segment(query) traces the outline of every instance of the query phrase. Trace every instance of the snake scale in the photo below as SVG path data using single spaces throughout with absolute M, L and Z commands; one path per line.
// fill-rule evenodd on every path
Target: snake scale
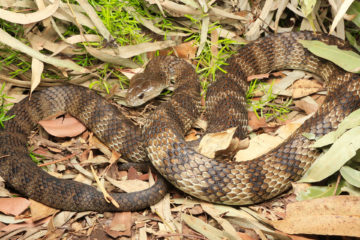
M 325 80 L 329 95 L 316 114 L 306 121 L 297 131 L 278 147 L 266 154 L 254 160 L 242 162 L 221 161 L 204 157 L 191 148 L 184 140 L 184 135 L 201 113 L 199 105 L 200 95 L 200 85 L 194 68 L 185 61 L 171 56 L 155 58 L 149 62 L 144 72 L 134 77 L 150 82 L 150 90 L 139 89 L 130 92 L 130 96 L 140 101 L 147 98 L 152 86 L 162 82 L 175 82 L 176 89 L 170 101 L 162 103 L 151 116 L 141 131 L 137 128 L 114 107 L 96 94 L 84 88 L 75 86 L 66 86 L 50 88 L 34 93 L 30 100 L 26 99 L 15 105 L 8 114 L 16 114 L 15 118 L 5 123 L 5 127 L 0 133 L 0 174 L 14 189 L 27 196 L 52 207 L 76 211 L 89 210 L 101 211 L 134 210 L 143 208 L 158 201 L 166 192 L 166 184 L 159 178 L 155 185 L 144 191 L 128 194 L 114 195 L 120 204 L 120 209 L 115 209 L 104 201 L 102 196 L 95 188 L 71 181 L 54 178 L 38 168 L 30 159 L 26 147 L 26 137 L 40 119 L 53 115 L 57 112 L 67 112 L 79 119 L 105 143 L 111 148 L 121 153 L 123 157 L 135 161 L 141 161 L 148 157 L 156 170 L 172 184 L 188 194 L 207 201 L 232 205 L 254 204 L 272 198 L 290 188 L 290 183 L 299 179 L 321 152 L 309 147 L 314 142 L 304 137 L 302 133 L 307 132 L 319 137 L 335 129 L 341 120 L 359 106 L 360 79 L 358 75 L 346 72 L 329 62 L 314 56 L 299 44 L 297 39 L 320 40 L 329 44 L 335 44 L 344 49 L 349 49 L 347 44 L 334 37 L 308 32 L 290 32 L 264 37 L 243 47 L 227 61 L 226 73 L 218 74 L 216 82 L 208 89 L 205 116 L 208 122 L 208 132 L 214 132 L 237 125 L 236 138 L 243 139 L 246 133 L 247 117 L 245 94 L 248 76 L 283 69 L 301 69 L 317 74 Z

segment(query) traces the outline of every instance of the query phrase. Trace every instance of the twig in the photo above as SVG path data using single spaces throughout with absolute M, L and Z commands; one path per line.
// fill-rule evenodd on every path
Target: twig
M 42 167 L 47 166 L 49 165 L 58 163 L 64 161 L 68 160 L 73 157 L 77 155 L 75 154 L 71 154 L 67 156 L 57 160 L 55 160 L 51 162 L 40 164 L 37 166 Z
M 187 237 L 191 239 L 195 238 L 200 239 L 207 239 L 203 236 L 197 235 L 188 234 L 174 233 L 169 233 L 171 234 L 167 234 L 157 235 L 157 237 L 161 238 L 165 238 L 175 236 L 180 236 Z
M 341 178 L 341 174 L 338 174 L 338 175 L 335 187 L 333 194 L 335 196 L 340 182 Z

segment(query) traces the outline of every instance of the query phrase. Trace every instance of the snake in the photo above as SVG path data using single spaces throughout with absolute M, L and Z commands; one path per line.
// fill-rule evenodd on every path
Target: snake
M 4 123 L 4 128 L 0 130 L 0 176 L 13 188 L 21 194 L 51 207 L 73 211 L 134 211 L 148 207 L 163 198 L 168 188 L 165 180 L 159 176 L 155 184 L 146 190 L 130 193 L 110 193 L 121 206 L 118 208 L 108 203 L 96 188 L 74 181 L 54 177 L 39 168 L 30 158 L 27 148 L 27 138 L 40 120 L 66 112 L 77 118 L 111 149 L 120 153 L 123 157 L 135 162 L 150 161 L 155 170 L 175 187 L 188 194 L 205 201 L 230 205 L 245 205 L 258 203 L 277 196 L 290 188 L 293 181 L 297 181 L 311 165 L 321 152 L 311 147 L 313 140 L 306 138 L 303 133 L 311 133 L 317 138 L 337 128 L 338 124 L 359 105 L 360 79 L 358 75 L 344 71 L 332 63 L 313 55 L 300 44 L 298 40 L 317 40 L 346 49 L 351 49 L 347 43 L 335 37 L 311 32 L 291 32 L 265 36 L 242 47 L 234 55 L 229 58 L 223 72 L 217 74 L 217 81 L 212 84 L 207 91 L 205 117 L 208 123 L 207 132 L 215 132 L 232 127 L 237 127 L 234 138 L 243 139 L 247 134 L 247 109 L 245 95 L 248 87 L 247 76 L 285 69 L 299 69 L 311 72 L 324 79 L 328 92 L 328 96 L 317 112 L 300 127 L 283 143 L 269 152 L 253 160 L 240 162 L 207 158 L 199 153 L 183 139 L 186 133 L 203 112 L 200 102 L 200 84 L 195 68 L 185 60 L 172 56 L 161 56 L 150 60 L 143 72 L 134 76 L 134 84 L 130 84 L 130 88 L 127 101 L 133 100 L 134 105 L 140 105 L 157 95 L 162 89 L 170 84 L 174 85 L 175 90 L 170 100 L 160 104 L 147 120 L 143 128 L 139 128 L 117 108 L 95 92 L 83 87 L 71 85 L 53 87 L 34 92 L 30 98 L 26 98 L 13 106 L 7 115 L 16 117 Z

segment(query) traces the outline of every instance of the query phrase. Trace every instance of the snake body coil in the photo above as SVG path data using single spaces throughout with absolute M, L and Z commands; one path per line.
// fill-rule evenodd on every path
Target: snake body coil
M 30 99 L 26 98 L 17 104 L 7 113 L 16 117 L 5 123 L 5 128 L 0 131 L 0 175 L 9 184 L 20 193 L 32 199 L 52 207 L 72 211 L 84 211 L 91 210 L 99 212 L 110 211 L 133 211 L 145 208 L 159 201 L 166 193 L 166 182 L 161 178 L 149 189 L 142 191 L 130 193 L 121 193 L 111 194 L 121 207 L 118 208 L 107 202 L 101 192 L 97 191 L 94 187 L 74 181 L 56 178 L 39 168 L 30 158 L 27 148 L 27 136 L 40 120 L 59 113 L 67 112 L 74 116 L 82 122 L 103 142 L 126 158 L 134 160 L 144 158 L 141 131 L 120 113 L 118 109 L 96 93 L 85 88 L 77 86 L 63 86 L 50 88 L 34 93 Z
M 242 139 L 246 136 L 247 116 L 245 94 L 248 86 L 247 79 L 249 75 L 268 73 L 275 70 L 284 69 L 302 69 L 316 74 L 324 79 L 328 90 L 328 96 L 316 114 L 308 120 L 290 137 L 282 144 L 270 152 L 254 160 L 241 162 L 225 162 L 207 158 L 199 154 L 186 144 L 183 137 L 190 127 L 193 120 L 199 116 L 198 105 L 199 87 L 197 78 L 192 67 L 184 62 L 168 57 L 151 64 L 145 70 L 144 76 L 154 77 L 158 79 L 165 78 L 175 72 L 176 78 L 181 80 L 170 101 L 163 104 L 157 109 L 145 130 L 145 145 L 148 156 L 156 169 L 170 182 L 175 186 L 188 194 L 207 201 L 232 205 L 241 205 L 261 202 L 280 194 L 291 187 L 291 182 L 300 178 L 320 153 L 319 151 L 310 147 L 313 141 L 305 138 L 302 133 L 307 132 L 319 137 L 335 129 L 344 117 L 359 107 L 360 79 L 358 75 L 346 72 L 329 62 L 315 56 L 305 49 L 297 40 L 301 39 L 310 40 L 320 40 L 329 44 L 336 45 L 344 49 L 349 48 L 344 42 L 334 37 L 308 32 L 292 32 L 265 37 L 244 46 L 227 61 L 226 74 L 217 75 L 217 81 L 207 90 L 206 115 L 209 124 L 208 132 L 215 132 L 237 126 L 236 138 Z
M 114 195 L 122 208 L 117 209 L 105 202 L 101 193 L 89 186 L 71 181 L 54 178 L 38 168 L 30 159 L 26 147 L 26 137 L 38 121 L 59 112 L 67 112 L 79 119 L 106 144 L 126 157 L 138 161 L 148 156 L 156 169 L 172 184 L 186 193 L 207 201 L 235 205 L 256 203 L 274 197 L 290 187 L 290 182 L 299 179 L 320 153 L 309 147 L 312 142 L 300 133 L 309 132 L 319 137 L 336 128 L 338 124 L 344 117 L 357 108 L 359 101 L 360 80 L 358 75 L 347 73 L 330 63 L 312 55 L 297 42 L 298 39 L 319 40 L 345 48 L 345 44 L 337 38 L 306 32 L 299 33 L 286 33 L 263 38 L 247 45 L 228 60 L 227 73 L 219 75 L 216 83 L 208 89 L 206 116 L 209 123 L 209 133 L 238 125 L 236 136 L 241 139 L 245 136 L 247 120 L 245 94 L 247 87 L 246 76 L 281 69 L 301 69 L 318 74 L 326 81 L 329 95 L 317 114 L 308 120 L 285 142 L 269 153 L 257 159 L 244 162 L 223 162 L 207 158 L 199 154 L 187 145 L 183 138 L 184 134 L 199 115 L 200 86 L 194 68 L 184 61 L 173 57 L 160 57 L 151 61 L 146 68 L 144 73 L 138 76 L 160 81 L 173 81 L 177 78 L 177 88 L 171 100 L 160 105 L 146 125 L 142 134 L 132 123 L 120 114 L 116 108 L 94 93 L 81 87 L 71 86 L 49 88 L 32 95 L 31 100 L 26 99 L 15 105 L 8 114 L 17 116 L 5 124 L 5 129 L 0 131 L 0 175 L 20 193 L 52 207 L 74 211 L 93 210 L 97 211 L 136 210 L 146 207 L 162 198 L 166 190 L 165 184 L 160 178 L 154 186 L 147 190 L 129 194 Z

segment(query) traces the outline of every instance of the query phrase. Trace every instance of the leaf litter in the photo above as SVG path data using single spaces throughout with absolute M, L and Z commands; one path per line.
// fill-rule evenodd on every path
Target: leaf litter
M 127 58 L 160 50 L 165 54 L 169 52 L 165 48 L 173 48 L 177 54 L 196 63 L 196 57 L 207 42 L 207 33 L 211 31 L 212 44 L 217 45 L 218 38 L 227 37 L 241 43 L 258 38 L 266 29 L 291 30 L 295 24 L 285 27 L 279 26 L 280 19 L 285 18 L 289 11 L 296 15 L 301 22 L 300 30 L 305 30 L 307 26 L 312 26 L 317 30 L 324 29 L 324 15 L 319 7 L 305 2 L 300 4 L 303 8 L 310 7 L 306 14 L 299 11 L 296 1 L 282 1 L 280 5 L 271 0 L 251 6 L 247 1 L 227 2 L 222 6 L 216 6 L 213 1 L 207 6 L 204 1 L 187 1 L 181 4 L 171 1 L 155 2 L 163 14 L 183 17 L 187 14 L 199 17 L 201 24 L 198 28 L 189 20 L 180 19 L 182 26 L 200 34 L 200 43 L 188 42 L 180 45 L 177 38 L 190 35 L 180 28 L 175 31 L 165 31 L 156 26 L 155 21 L 144 18 L 131 7 L 124 8 L 146 28 L 155 33 L 175 37 L 170 40 L 141 43 L 137 45 L 97 48 L 90 44 L 101 43 L 101 37 L 111 43 L 114 38 L 89 4 L 85 1 L 77 1 L 81 5 L 65 4 L 60 1 L 47 2 L 43 7 L 38 7 L 31 1 L 4 1 L 0 0 L 1 18 L 11 23 L 15 18 L 23 24 L 42 22 L 48 31 L 32 31 L 26 26 L 29 41 L 39 45 L 30 47 L 1 30 L 1 42 L 28 55 L 36 61 L 32 66 L 32 75 L 23 74 L 19 79 L 10 78 L 0 72 L 0 81 L 7 81 L 16 98 L 22 98 L 25 94 L 17 86 L 34 88 L 62 83 L 65 79 L 70 78 L 69 82 L 89 86 L 88 80 L 100 77 L 94 69 L 104 67 L 100 63 L 93 68 L 83 67 L 61 55 L 73 56 L 89 54 L 105 62 L 137 69 L 138 64 Z M 353 211 L 344 216 L 341 208 L 338 212 L 312 211 L 305 214 L 293 206 L 309 209 L 318 206 L 345 207 L 345 203 L 351 206 L 359 200 L 351 196 L 345 196 L 296 202 L 293 193 L 287 193 L 275 200 L 248 208 L 242 207 L 237 208 L 206 203 L 196 200 L 185 199 L 183 194 L 173 189 L 162 201 L 140 213 L 134 212 L 97 214 L 92 212 L 74 213 L 52 209 L 31 200 L 30 210 L 15 201 L 0 204 L 6 214 L 20 215 L 20 220 L 4 215 L 0 215 L 0 234 L 3 239 L 22 235 L 25 239 L 48 239 L 84 236 L 101 239 L 137 236 L 144 240 L 150 237 L 172 239 L 240 239 L 299 239 L 293 233 L 358 236 L 357 232 L 340 230 L 332 227 L 344 223 L 349 228 L 357 223 L 359 214 Z M 43 160 L 51 174 L 92 184 L 94 176 L 86 167 L 92 164 L 97 167 L 104 166 L 105 161 L 112 162 L 119 157 L 86 131 L 78 130 L 78 124 L 65 126 L 70 132 L 56 130 L 59 124 L 63 125 L 65 121 L 59 117 L 58 123 L 47 129 L 53 137 L 41 132 L 42 137 L 34 136 L 30 142 L 35 142 L 33 152 L 45 154 Z M 284 121 L 260 117 L 253 111 L 249 111 L 250 145 L 251 152 L 266 152 L 291 134 L 309 114 L 314 112 L 323 98 L 322 85 L 308 79 L 302 71 L 282 71 L 278 82 L 273 85 L 272 92 L 285 97 L 292 96 L 297 99 L 292 107 L 292 111 Z M 305 190 L 296 192 L 297 187 L 304 183 L 294 183 L 296 196 L 302 196 L 306 191 L 311 200 L 316 187 L 320 196 L 329 196 L 343 192 L 359 196 L 358 183 L 358 168 L 352 164 L 337 167 L 345 180 L 332 182 L 327 186 L 317 186 L 303 185 Z M 126 191 L 136 191 L 148 186 L 146 175 L 133 175 L 132 170 L 120 173 L 112 165 L 105 170 L 97 169 L 95 174 L 105 178 L 105 186 L 109 183 Z M 351 0 L 343 4 L 330 1 L 334 20 L 330 30 L 340 37 L 345 37 L 343 17 L 347 9 L 357 12 Z M 97 28 L 99 35 L 81 33 L 77 35 L 64 37 L 60 31 L 71 22 L 76 22 L 77 27 Z M 132 110 L 127 110 L 132 119 L 142 120 L 153 106 L 145 108 L 140 114 Z M 60 79 L 41 78 L 50 66 L 52 64 Z M 27 8 L 36 11 L 26 14 L 13 16 L 13 8 L 23 10 Z M 210 26 L 219 19 L 222 26 L 213 31 Z M 259 97 L 268 96 L 264 89 L 258 90 Z M 62 135 L 74 137 L 75 140 L 59 139 Z M 42 49 L 52 52 L 50 56 L 44 55 Z M 86 42 L 85 50 L 76 44 Z M 226 149 L 227 144 L 220 144 L 219 149 Z M 113 96 L 120 97 L 124 94 L 119 91 Z M 315 221 L 319 221 L 319 225 L 308 226 Z M 332 134 L 340 139 L 343 133 Z M 212 54 L 217 55 L 217 49 L 212 48 Z M 266 78 L 270 75 L 264 75 L 253 78 Z M 21 208 L 13 213 L 12 207 Z M 152 1 L 147 1 L 149 5 L 154 6 Z M 350 19 L 356 24 L 357 18 Z M 59 37 L 64 40 L 54 42 Z M 40 63 L 46 64 L 43 70 Z M 343 149 L 344 143 L 338 143 Z M 243 33 L 245 38 L 238 37 Z M 122 101 L 115 98 L 116 103 Z M 315 10 L 318 15 L 313 17 Z M 119 181 L 127 178 L 132 180 Z M 85 76 L 81 73 L 91 73 Z M 256 147 L 251 148 L 258 141 Z

